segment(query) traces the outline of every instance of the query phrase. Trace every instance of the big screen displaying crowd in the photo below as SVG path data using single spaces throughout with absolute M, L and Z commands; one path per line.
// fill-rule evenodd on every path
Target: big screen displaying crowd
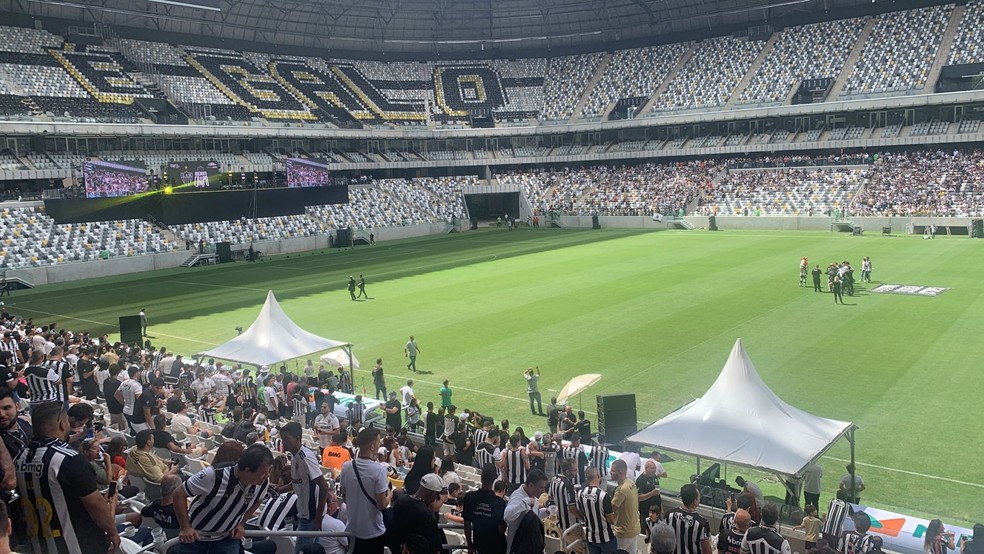
M 86 196 L 90 198 L 105 198 L 126 196 L 148 192 L 149 188 L 149 182 L 145 165 L 141 162 L 131 161 L 110 162 L 106 161 L 86 161 L 83 166 L 83 176 L 85 184 Z
M 305 187 L 328 186 L 338 184 L 337 180 L 330 172 L 327 160 L 316 158 L 288 158 L 286 163 L 288 187 L 294 188 L 299 187 Z

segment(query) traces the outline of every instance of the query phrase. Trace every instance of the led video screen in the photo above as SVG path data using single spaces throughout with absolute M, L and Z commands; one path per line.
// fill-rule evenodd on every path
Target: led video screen
M 141 161 L 86 161 L 83 165 L 83 176 L 85 184 L 86 196 L 90 198 L 106 198 L 128 196 L 147 192 L 149 188 L 149 182 L 146 167 Z
M 220 189 L 221 172 L 219 163 L 213 160 L 172 161 L 161 168 L 161 174 L 163 185 L 172 187 L 172 193 L 195 192 Z

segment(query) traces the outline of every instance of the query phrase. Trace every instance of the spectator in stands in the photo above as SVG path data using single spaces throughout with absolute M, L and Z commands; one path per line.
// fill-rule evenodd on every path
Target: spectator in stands
M 299 423 L 291 421 L 279 429 L 285 451 L 292 454 L 291 471 L 293 489 L 298 498 L 297 515 L 295 522 L 295 530 L 302 531 L 321 530 L 328 497 L 328 486 L 317 460 L 317 456 L 302 443 L 303 429 Z M 315 542 L 315 537 L 299 537 L 296 541 L 295 553 L 305 544 Z
M 401 495 L 394 501 L 392 521 L 395 525 L 395 529 L 387 528 L 388 532 L 392 533 L 397 542 L 401 547 L 406 541 L 407 534 L 415 533 L 420 534 L 428 540 L 429 544 L 428 553 L 437 554 L 442 551 L 443 545 L 447 542 L 443 531 L 439 527 L 436 515 L 443 503 L 442 496 L 447 494 L 447 490 L 444 486 L 443 482 L 436 474 L 428 473 L 420 479 L 419 485 L 414 493 Z
M 382 554 L 384 546 L 384 528 L 382 513 L 389 505 L 392 498 L 385 469 L 374 461 L 381 442 L 378 432 L 374 429 L 362 429 L 356 438 L 356 445 L 359 449 L 357 458 L 343 465 L 339 483 L 348 508 L 348 519 L 345 530 L 355 536 L 354 553 L 359 554 Z
M 475 551 L 479 554 L 506 554 L 506 545 L 504 511 L 507 503 L 494 492 L 493 487 L 498 477 L 498 472 L 494 466 L 489 463 L 482 467 L 481 480 L 481 488 L 466 494 L 464 498 L 462 514 L 464 521 L 464 531 L 469 552 Z M 441 464 L 443 470 L 445 463 L 454 467 L 449 460 Z
M 984 553 L 984 524 L 976 523 L 973 528 L 973 538 L 970 540 L 965 540 L 962 546 L 962 554 L 980 554 Z
M 435 472 L 436 465 L 434 449 L 432 447 L 422 446 L 418 451 L 412 467 L 404 478 L 404 490 L 409 494 L 414 494 L 419 486 L 421 480 L 425 476 Z
M 791 549 L 788 541 L 778 531 L 776 527 L 779 516 L 779 510 L 777 504 L 769 502 L 762 507 L 762 523 L 758 526 L 749 528 L 741 545 L 741 554 L 791 554 Z
M 577 511 L 583 515 L 585 525 L 584 532 L 590 554 L 609 554 L 615 552 L 617 548 L 617 540 L 613 526 L 616 520 L 616 515 L 613 508 L 610 496 L 605 489 L 600 488 L 601 478 L 600 473 L 596 468 L 592 467 L 587 470 L 585 475 L 587 486 L 577 493 Z
M 663 521 L 653 526 L 650 536 L 650 550 L 651 554 L 674 554 L 675 552 L 677 543 L 675 534 L 672 528 Z
M 130 452 L 125 466 L 128 473 L 159 484 L 164 475 L 176 475 L 178 470 L 177 466 L 173 461 L 161 459 L 154 451 L 154 432 L 150 430 L 143 430 L 137 433 L 135 447 Z
M 145 506 L 140 512 L 143 517 L 152 519 L 164 530 L 166 539 L 169 540 L 178 536 L 179 532 L 179 528 L 178 521 L 173 508 L 173 494 L 177 488 L 181 486 L 181 478 L 176 475 L 165 475 L 161 481 L 161 493 L 162 497 Z
M 800 525 L 793 528 L 796 530 L 802 530 L 804 534 L 805 547 L 809 550 L 815 549 L 819 540 L 823 521 L 819 519 L 816 506 L 812 504 L 807 504 L 804 511 L 805 515 Z
M 709 525 L 706 519 L 696 511 L 700 503 L 700 495 L 698 489 L 693 484 L 686 484 L 681 488 L 680 497 L 682 506 L 668 512 L 666 518 L 667 522 L 674 530 L 677 540 L 676 554 L 711 554 L 711 549 Z
M 854 513 L 850 516 L 854 524 L 855 529 L 850 531 L 844 531 L 839 538 L 837 544 L 837 550 L 843 554 L 868 554 L 872 548 L 871 540 L 871 536 L 867 534 L 871 524 L 871 520 L 864 511 Z
M 216 465 L 226 463 L 238 461 L 242 456 L 245 449 L 245 445 L 237 440 L 227 440 L 219 445 L 213 458 L 212 465 Z
M 527 476 L 526 483 L 510 496 L 504 512 L 504 518 L 507 528 L 507 547 L 506 551 L 512 553 L 518 551 L 513 547 L 515 539 L 520 536 L 519 540 L 528 543 L 524 546 L 536 552 L 536 542 L 528 541 L 526 537 L 535 539 L 537 532 L 525 532 L 530 527 L 538 527 L 540 549 L 542 553 L 543 537 L 543 529 L 537 513 L 538 499 L 545 490 L 547 483 L 547 476 L 540 470 L 531 470 Z M 535 522 L 528 520 L 530 514 L 536 518 Z M 521 529 L 525 531 L 521 534 Z
M 344 533 L 346 524 L 330 514 L 338 514 L 340 502 L 337 496 L 334 492 L 328 491 L 327 509 L 322 521 L 321 531 L 335 533 Z M 323 547 L 326 554 L 345 554 L 347 550 L 349 539 L 343 536 L 324 536 L 317 539 L 318 543 Z
M 246 449 L 235 465 L 211 466 L 191 477 L 175 491 L 173 503 L 180 529 L 180 543 L 171 549 L 172 554 L 190 554 L 204 552 L 237 552 L 240 547 L 240 540 L 245 534 L 244 524 L 258 508 L 262 499 L 266 497 L 268 486 L 268 477 L 273 460 L 272 454 L 266 446 L 255 445 Z M 189 496 L 193 498 L 189 507 L 188 501 Z
M 639 515 L 639 497 L 635 482 L 627 477 L 627 466 L 624 460 L 616 460 L 611 467 L 611 475 L 617 486 L 612 499 L 612 504 L 615 514 L 615 520 L 613 526 L 616 535 L 618 548 L 630 552 L 635 552 L 637 548 L 636 542 L 641 530 L 641 521 Z
M 923 554 L 946 554 L 947 550 L 955 550 L 954 537 L 954 532 L 946 530 L 940 519 L 932 519 L 928 525 L 924 539 Z
M 719 554 L 740 554 L 743 540 L 747 531 L 752 525 L 752 519 L 750 514 L 746 510 L 739 508 L 731 517 L 728 524 L 723 526 L 718 535 L 717 543 L 717 547 Z M 726 520 L 722 519 L 722 525 Z

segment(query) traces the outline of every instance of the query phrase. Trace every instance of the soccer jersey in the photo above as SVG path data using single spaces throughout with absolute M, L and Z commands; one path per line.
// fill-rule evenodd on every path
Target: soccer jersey
M 523 448 L 518 448 L 514 450 L 510 449 L 505 452 L 506 464 L 508 475 L 509 484 L 519 485 L 524 484 L 526 479 L 526 468 L 523 462 Z
M 315 483 L 318 477 L 323 476 L 315 455 L 307 447 L 301 446 L 298 452 L 293 455 L 291 463 L 292 486 L 298 498 L 297 507 L 298 518 L 311 519 L 316 515 L 319 498 L 319 489 Z
M 741 545 L 741 554 L 790 554 L 791 550 L 788 541 L 772 528 L 763 526 L 749 528 Z
M 98 527 L 80 499 L 98 490 L 95 475 L 84 456 L 60 440 L 48 437 L 35 437 L 14 461 L 20 495 L 20 503 L 27 525 L 27 533 L 35 552 L 59 553 L 66 552 L 106 552 L 109 545 L 105 532 Z
M 585 530 L 585 537 L 588 543 L 599 544 L 607 543 L 615 538 L 614 530 L 605 515 L 613 513 L 610 495 L 598 487 L 587 486 L 577 494 L 577 506 L 584 518 Z
M 566 477 L 561 475 L 557 475 L 550 481 L 548 490 L 550 499 L 556 504 L 558 511 L 558 522 L 562 532 L 578 521 L 569 509 L 570 504 L 576 505 L 578 500 L 572 482 Z
M 192 528 L 198 532 L 200 541 L 212 541 L 224 539 L 239 523 L 246 512 L 255 504 L 265 497 L 269 484 L 266 480 L 260 485 L 244 485 L 239 482 L 237 466 L 231 465 L 208 467 L 188 479 L 183 486 L 186 494 L 193 499 L 189 507 L 189 516 Z
M 676 554 L 701 554 L 701 542 L 710 538 L 709 525 L 706 519 L 698 513 L 685 510 L 680 507 L 669 512 L 666 517 L 666 521 L 674 530 L 677 540 Z

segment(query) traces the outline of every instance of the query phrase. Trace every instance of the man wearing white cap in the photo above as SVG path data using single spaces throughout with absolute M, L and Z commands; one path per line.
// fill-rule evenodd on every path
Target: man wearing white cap
M 394 502 L 393 513 L 393 520 L 398 528 L 395 535 L 399 540 L 401 545 L 405 542 L 407 535 L 413 533 L 421 535 L 428 540 L 429 546 L 428 552 L 437 553 L 442 551 L 442 545 L 446 542 L 443 531 L 438 527 L 438 521 L 435 515 L 440 509 L 443 503 L 442 496 L 448 494 L 442 479 L 434 473 L 428 473 L 421 478 L 420 485 L 415 493 L 411 495 L 402 495 Z

